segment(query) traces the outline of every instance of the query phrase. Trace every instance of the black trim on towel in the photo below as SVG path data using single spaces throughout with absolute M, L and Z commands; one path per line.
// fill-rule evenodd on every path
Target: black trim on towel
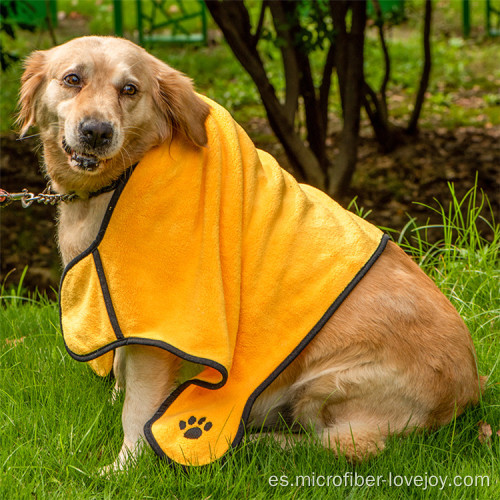
M 68 263 L 63 272 L 60 282 L 59 290 L 61 291 L 63 281 L 67 273 L 71 268 L 94 251 L 102 240 L 114 210 L 123 191 L 134 170 L 137 165 L 137 163 L 127 169 L 127 171 L 120 177 L 120 181 L 109 202 L 98 233 L 95 239 L 88 248 Z M 59 307 L 60 305 L 60 298 L 59 300 Z M 61 295 L 59 292 L 59 298 Z
M 222 380 L 216 383 L 212 383 L 197 379 L 192 380 L 195 384 L 208 389 L 217 389 L 225 385 L 228 377 L 228 372 L 224 366 L 212 360 L 194 356 L 180 350 L 168 343 L 158 340 L 139 337 L 124 337 L 102 347 L 91 353 L 84 355 L 79 355 L 70 350 L 65 342 L 66 350 L 71 357 L 77 361 L 83 362 L 87 362 L 97 358 L 105 354 L 110 351 L 123 346 L 130 345 L 144 345 L 158 347 L 163 349 L 187 361 L 213 368 L 221 374 Z
M 60 282 L 58 303 L 59 309 L 59 317 L 60 327 L 65 347 L 69 354 L 72 355 L 72 354 L 65 342 L 62 323 L 62 306 L 61 301 L 62 293 L 62 286 L 65 278 L 70 269 L 83 259 L 95 251 L 103 238 L 115 208 L 122 193 L 127 183 L 134 171 L 138 163 L 135 163 L 126 170 L 117 181 L 117 186 L 109 202 L 98 232 L 95 239 L 88 248 L 69 262 L 64 269 Z
M 124 339 L 124 336 L 119 325 L 114 308 L 110 294 L 102 263 L 100 256 L 99 250 L 96 248 L 92 253 L 93 258 L 100 284 L 103 297 L 108 315 L 114 332 L 117 339 Z
M 386 246 L 390 236 L 384 234 L 377 248 L 370 258 L 364 265 L 339 296 L 335 300 L 318 322 L 297 346 L 280 364 L 254 391 L 248 399 L 243 411 L 241 421 L 236 436 L 227 452 L 218 459 L 223 461 L 228 453 L 239 445 L 244 435 L 246 426 L 252 406 L 257 398 L 280 374 L 302 351 L 324 326 L 348 295 L 365 275 L 382 253 Z M 152 418 L 145 424 L 144 429 L 145 436 L 152 449 L 156 452 L 159 457 L 166 460 L 170 464 L 177 463 L 166 455 L 157 442 L 152 432 L 152 426 L 156 420 L 162 417 L 169 407 L 186 388 L 193 384 L 200 385 L 196 379 L 194 380 L 189 380 L 182 384 L 165 400 Z M 182 467 L 186 470 L 185 466 Z

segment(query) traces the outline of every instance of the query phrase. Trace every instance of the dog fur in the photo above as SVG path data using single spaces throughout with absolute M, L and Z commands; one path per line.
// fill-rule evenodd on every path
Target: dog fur
M 390 241 L 383 253 L 325 326 L 288 368 L 259 396 L 252 409 L 250 420 L 254 427 L 277 425 L 281 419 L 315 429 L 324 446 L 353 460 L 361 460 L 374 455 L 384 448 L 385 439 L 392 433 L 404 434 L 416 429 L 429 429 L 448 423 L 467 406 L 478 402 L 486 378 L 479 377 L 471 336 L 455 309 L 435 285 L 401 249 Z M 201 148 L 207 143 L 204 124 L 209 108 L 194 92 L 189 79 L 129 41 L 111 37 L 82 37 L 46 51 L 37 51 L 27 58 L 20 96 L 19 126 L 23 135 L 33 124 L 39 127 L 44 154 L 45 169 L 53 188 L 60 193 L 76 192 L 81 199 L 59 206 L 58 242 L 64 266 L 86 249 L 95 239 L 112 193 L 89 198 L 87 194 L 108 185 L 153 147 L 181 133 Z M 157 347 L 131 345 L 116 349 L 114 367 L 118 389 L 126 389 L 122 418 L 125 442 L 113 468 L 122 468 L 129 456 L 137 454 L 143 441 L 143 427 L 175 385 L 180 365 L 177 357 Z

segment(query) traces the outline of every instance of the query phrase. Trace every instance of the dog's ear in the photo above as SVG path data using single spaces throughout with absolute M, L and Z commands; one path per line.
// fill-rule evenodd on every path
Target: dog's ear
M 24 64 L 25 70 L 21 79 L 21 88 L 19 96 L 19 105 L 20 109 L 17 118 L 16 123 L 20 129 L 20 135 L 23 136 L 31 126 L 36 124 L 36 114 L 37 100 L 39 96 L 39 91 L 44 80 L 46 71 L 45 64 L 45 55 L 43 51 L 37 51 L 28 57 Z
M 197 146 L 205 146 L 207 142 L 207 136 L 205 128 L 205 121 L 210 111 L 209 107 L 194 91 L 191 79 L 157 59 L 152 57 L 153 74 L 155 78 L 154 99 L 161 113 L 166 119 L 166 126 L 180 132 Z M 162 134 L 166 139 L 169 134 L 168 128 Z

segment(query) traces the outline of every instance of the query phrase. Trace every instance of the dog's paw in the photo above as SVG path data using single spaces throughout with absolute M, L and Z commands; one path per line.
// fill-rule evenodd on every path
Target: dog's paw
M 189 421 L 180 420 L 179 427 L 181 431 L 185 430 L 184 437 L 190 439 L 197 439 L 201 437 L 204 431 L 209 431 L 212 427 L 212 422 L 206 421 L 206 417 L 202 417 L 197 421 L 196 417 L 192 416 L 187 420 Z
M 125 472 L 126 470 L 125 464 L 122 463 L 117 461 L 107 466 L 103 467 L 98 470 L 98 475 L 104 478 L 108 478 L 116 473 Z

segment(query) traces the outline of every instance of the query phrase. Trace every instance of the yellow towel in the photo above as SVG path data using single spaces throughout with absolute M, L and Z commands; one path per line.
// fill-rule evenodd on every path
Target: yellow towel
M 322 192 L 296 182 L 268 153 L 257 150 L 243 130 L 222 107 L 205 98 L 212 109 L 206 123 L 208 146 L 197 149 L 181 137 L 148 152 L 125 183 L 114 194 L 96 241 L 65 268 L 60 291 L 61 325 L 67 349 L 76 360 L 88 361 L 99 376 L 111 372 L 114 348 L 127 344 L 144 344 L 162 347 L 182 358 L 206 366 L 201 374 L 181 385 L 161 406 L 144 431 L 155 452 L 183 465 L 203 465 L 217 459 L 239 443 L 254 400 L 306 346 L 380 254 L 387 242 L 381 231 L 343 208 Z

